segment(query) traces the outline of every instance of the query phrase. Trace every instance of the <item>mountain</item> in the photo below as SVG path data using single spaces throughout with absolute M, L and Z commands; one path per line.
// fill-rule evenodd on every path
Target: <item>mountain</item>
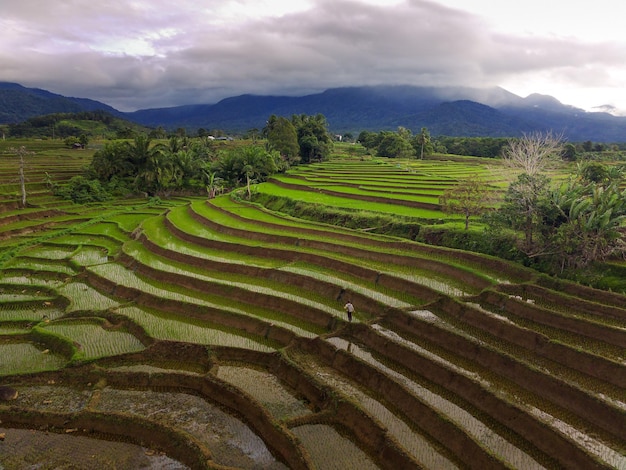
M 395 130 L 400 125 L 418 133 L 422 127 L 428 128 L 432 135 L 510 137 L 530 132 L 551 130 L 571 141 L 626 142 L 626 118 L 598 112 L 589 112 L 561 103 L 551 96 L 536 94 L 523 98 L 498 87 L 483 89 L 460 87 L 371 86 L 338 88 L 330 89 L 320 93 L 298 97 L 243 95 L 224 99 L 215 104 L 201 104 L 166 108 L 141 110 L 127 114 L 128 119 L 153 127 L 199 129 L 220 129 L 236 132 L 263 128 L 268 117 L 272 114 L 289 117 L 294 114 L 323 114 L 327 119 L 331 131 L 336 133 L 387 130 Z
M 561 103 L 551 96 L 536 94 L 523 98 L 499 87 L 483 88 L 455 87 L 376 86 L 332 88 L 320 93 L 297 97 L 279 96 L 242 95 L 224 99 L 214 104 L 197 104 L 163 108 L 144 109 L 129 113 L 122 113 L 107 105 L 96 101 L 78 98 L 69 98 L 42 90 L 24 87 L 14 83 L 0 83 L 0 123 L 20 122 L 30 117 L 52 113 L 89 111 L 101 109 L 142 125 L 170 129 L 185 128 L 192 132 L 200 128 L 209 130 L 218 129 L 233 133 L 263 128 L 270 114 L 289 117 L 295 114 L 322 114 L 326 117 L 330 130 L 335 133 L 388 130 L 396 130 L 399 125 L 417 132 L 425 126 L 432 135 L 510 137 L 529 132 L 551 130 L 571 141 L 626 142 L 626 117 L 618 117 L 604 112 L 589 112 Z
M 112 107 L 100 102 L 83 98 L 73 98 L 55 94 L 45 90 L 34 88 L 28 88 L 16 83 L 0 82 L 0 124 L 19 123 L 33 117 L 56 113 L 74 113 L 84 111 L 103 110 L 122 118 L 122 113 Z

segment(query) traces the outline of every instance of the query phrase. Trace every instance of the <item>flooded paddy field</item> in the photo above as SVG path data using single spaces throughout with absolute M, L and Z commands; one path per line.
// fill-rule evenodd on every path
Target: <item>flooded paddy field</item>
M 0 282 L 0 393 L 0 464 L 0 468 L 293 469 L 548 469 L 577 468 L 626 470 L 626 304 L 614 295 L 592 303 L 589 291 L 577 298 L 573 285 L 562 309 L 558 290 L 535 286 L 533 274 L 500 261 L 428 247 L 387 237 L 292 220 L 224 196 L 210 205 L 197 199 L 118 212 L 41 240 L 23 237 L 24 246 L 3 260 Z M 350 299 L 357 309 L 350 323 L 343 307 Z

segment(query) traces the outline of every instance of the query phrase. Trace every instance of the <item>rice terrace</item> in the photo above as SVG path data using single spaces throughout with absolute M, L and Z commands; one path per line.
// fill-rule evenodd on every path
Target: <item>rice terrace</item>
M 30 140 L 24 170 L 29 205 L 20 207 L 19 157 L 3 142 L 0 154 L 0 468 L 337 469 L 626 469 L 626 295 L 557 278 L 500 258 L 411 240 L 366 227 L 352 228 L 295 216 L 281 209 L 281 204 L 319 205 L 335 211 L 401 216 L 408 226 L 450 224 L 463 228 L 464 216 L 441 212 L 440 196 L 468 174 L 477 174 L 496 193 L 502 193 L 514 176 L 496 159 L 435 155 L 422 159 L 380 158 L 367 155 L 360 146 L 341 143 L 327 160 L 293 167 L 251 187 L 216 194 L 125 198 L 79 205 L 51 194 L 50 183 L 62 184 L 83 171 L 94 151 L 64 148 L 61 141 Z M 355 306 L 354 320 L 348 323 L 344 306 L 349 299 Z

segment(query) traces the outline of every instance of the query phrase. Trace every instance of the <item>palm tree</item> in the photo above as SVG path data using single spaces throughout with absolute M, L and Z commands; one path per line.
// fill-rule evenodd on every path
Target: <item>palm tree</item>
M 152 146 L 150 138 L 144 135 L 140 135 L 135 138 L 133 143 L 128 143 L 128 159 L 133 165 L 136 172 L 135 185 L 138 190 L 146 192 L 152 196 L 159 188 L 164 176 L 166 167 L 169 163 L 164 146 L 159 144 Z
M 426 147 L 430 144 L 431 138 L 430 140 L 430 135 L 427 129 L 428 128 L 422 127 L 420 132 L 421 133 L 417 135 L 417 140 L 420 146 L 420 159 L 422 159 L 423 161 L 425 148 Z

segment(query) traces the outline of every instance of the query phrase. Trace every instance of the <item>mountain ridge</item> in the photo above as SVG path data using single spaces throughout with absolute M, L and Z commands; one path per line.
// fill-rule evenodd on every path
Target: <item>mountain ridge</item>
M 552 131 L 571 141 L 626 142 L 626 118 L 602 112 L 589 112 L 560 102 L 554 97 L 535 93 L 523 98 L 499 87 L 483 88 L 455 87 L 420 87 L 408 85 L 347 87 L 331 88 L 322 92 L 300 96 L 262 95 L 246 94 L 225 98 L 213 104 L 190 104 L 172 107 L 143 109 L 132 112 L 122 112 L 104 103 L 84 98 L 69 98 L 40 89 L 24 87 L 16 83 L 0 82 L 0 123 L 16 122 L 42 114 L 103 109 L 117 116 L 145 126 L 170 129 L 183 128 L 190 130 L 201 128 L 209 130 L 218 129 L 234 133 L 263 128 L 268 117 L 272 114 L 289 117 L 295 114 L 324 114 L 332 133 L 390 130 L 403 126 L 417 133 L 423 127 L 429 128 L 430 134 L 466 137 L 515 137 L 524 133 Z

